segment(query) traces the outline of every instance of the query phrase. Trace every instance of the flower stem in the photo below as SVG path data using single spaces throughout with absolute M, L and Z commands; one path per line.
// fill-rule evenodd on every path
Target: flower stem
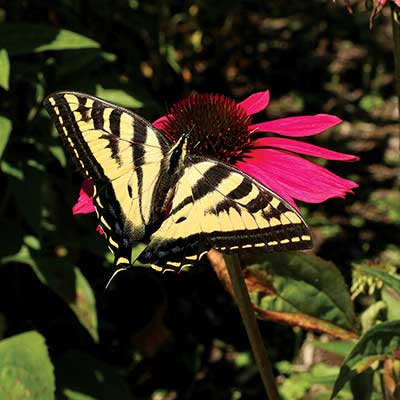
M 392 19 L 392 25 L 394 48 L 395 72 L 395 81 L 397 97 L 398 106 L 399 114 L 399 120 L 400 118 L 400 8 L 393 2 L 391 3 Z
M 253 352 L 257 365 L 265 387 L 269 400 L 278 400 L 279 396 L 275 380 L 265 346 L 260 333 L 258 325 L 242 273 L 239 257 L 236 255 L 225 255 L 227 269 L 228 271 L 232 286 L 233 294 L 238 306 Z

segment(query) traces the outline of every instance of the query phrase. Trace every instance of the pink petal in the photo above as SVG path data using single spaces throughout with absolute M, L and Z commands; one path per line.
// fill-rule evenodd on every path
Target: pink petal
M 104 235 L 105 233 L 103 229 L 99 224 L 96 228 L 96 230 L 100 235 Z
M 73 215 L 80 214 L 85 214 L 90 213 L 95 211 L 95 207 L 94 207 L 92 198 L 94 193 L 94 186 L 91 180 L 85 179 L 82 185 L 77 203 L 72 208 Z
M 311 156 L 320 157 L 329 160 L 352 161 L 356 161 L 360 159 L 357 156 L 343 153 L 336 152 L 325 148 L 307 143 L 296 140 L 282 138 L 276 137 L 265 137 L 254 140 L 251 144 L 251 148 L 264 147 L 274 147 L 283 149 Z
M 250 96 L 243 101 L 238 104 L 245 110 L 248 115 L 252 115 L 259 112 L 263 110 L 268 106 L 270 99 L 269 91 L 267 90 L 265 91 L 256 93 Z
M 257 149 L 251 151 L 246 159 L 236 164 L 243 171 L 248 173 L 265 185 L 270 187 L 279 194 L 286 191 L 292 198 L 311 203 L 319 203 L 331 198 L 339 197 L 344 198 L 347 193 L 352 193 L 351 189 L 358 187 L 355 182 L 342 178 L 322 167 L 298 156 L 272 149 Z M 252 170 L 252 165 L 263 171 L 262 175 L 254 176 L 254 170 Z M 272 186 L 270 182 L 274 182 Z M 282 193 L 282 197 L 286 197 Z
M 294 200 L 288 191 L 273 178 L 265 174 L 264 170 L 260 169 L 255 165 L 249 162 L 239 161 L 235 163 L 235 166 L 252 177 L 258 181 L 262 183 L 268 188 L 281 197 L 293 206 L 298 210 L 298 208 Z
M 249 131 L 272 132 L 286 136 L 297 137 L 302 137 L 315 135 L 342 122 L 342 120 L 336 116 L 325 114 L 319 114 L 311 116 L 305 116 L 291 117 L 274 120 L 256 124 L 249 126 Z
M 167 114 L 159 118 L 151 124 L 156 128 L 162 130 L 164 127 L 166 122 L 168 122 L 168 118 L 171 118 L 172 116 L 171 114 Z

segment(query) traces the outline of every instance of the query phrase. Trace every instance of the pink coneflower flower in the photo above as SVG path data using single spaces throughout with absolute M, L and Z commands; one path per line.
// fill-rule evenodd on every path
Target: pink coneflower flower
M 344 198 L 347 193 L 351 193 L 358 185 L 353 181 L 341 178 L 323 167 L 298 155 L 298 154 L 330 160 L 349 161 L 359 160 L 357 156 L 337 152 L 298 140 L 290 139 L 316 135 L 341 122 L 340 118 L 326 114 L 285 118 L 252 124 L 252 115 L 264 110 L 269 102 L 269 91 L 255 93 L 240 103 L 221 95 L 203 94 L 193 95 L 176 103 L 171 109 L 170 113 L 160 118 L 152 124 L 174 143 L 182 133 L 190 131 L 189 152 L 214 158 L 232 165 L 251 176 L 268 187 L 295 206 L 295 200 L 311 203 L 318 203 L 334 197 Z M 93 187 L 90 181 L 86 180 L 82 187 L 78 201 L 73 208 L 73 214 L 94 212 L 94 207 L 92 201 Z

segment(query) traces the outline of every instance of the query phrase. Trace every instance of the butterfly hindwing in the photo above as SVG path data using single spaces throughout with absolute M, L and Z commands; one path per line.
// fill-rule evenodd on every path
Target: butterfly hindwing
M 45 101 L 45 106 L 55 122 L 58 131 L 77 166 L 87 178 L 93 182 L 95 187 L 94 203 L 102 228 L 106 234 L 109 246 L 114 253 L 122 252 L 127 255 L 134 241 L 139 240 L 144 236 L 146 227 L 159 217 L 155 211 L 157 199 L 152 197 L 160 184 L 160 172 L 164 167 L 163 162 L 170 145 L 163 135 L 142 118 L 125 109 L 88 95 L 72 92 L 60 92 L 49 96 Z
M 257 248 L 270 251 L 300 250 L 310 248 L 312 243 L 309 229 L 293 207 L 270 190 L 241 171 L 220 162 L 208 159 L 193 157 L 187 164 L 182 175 L 177 184 L 169 216 L 152 236 L 150 243 L 140 257 L 141 261 L 151 263 L 161 268 L 179 270 L 187 265 L 195 264 L 202 255 L 212 248 L 228 253 Z

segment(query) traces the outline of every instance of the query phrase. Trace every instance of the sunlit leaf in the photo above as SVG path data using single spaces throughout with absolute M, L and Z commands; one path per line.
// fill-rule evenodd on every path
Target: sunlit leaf
M 339 391 L 343 388 L 344 384 L 351 380 L 354 376 L 366 370 L 373 363 L 378 360 L 383 360 L 394 356 L 393 351 L 400 349 L 400 320 L 381 323 L 364 334 L 344 361 L 337 378 L 331 398 L 334 398 Z
M 1 116 L 0 117 L 0 159 L 1 159 L 9 139 L 12 128 L 12 122 L 8 118 Z
M 77 33 L 62 29 L 58 29 L 48 25 L 40 24 L 16 23 L 2 23 L 0 26 L 0 48 L 5 48 L 10 55 L 21 54 L 36 53 L 51 50 L 80 49 L 83 48 L 96 48 L 100 46 L 96 41 Z
M 58 390 L 69 400 L 83 400 L 106 399 L 133 400 L 128 385 L 116 369 L 93 357 L 80 351 L 71 351 L 56 362 L 56 371 Z
M 4 49 L 0 49 L 0 86 L 7 90 L 9 89 L 9 83 L 10 65 L 7 51 Z
M 125 91 L 121 89 L 111 89 L 105 88 L 100 85 L 96 85 L 96 95 L 99 97 L 112 103 L 131 108 L 139 108 L 143 107 L 143 102 L 137 99 Z
M 50 400 L 54 399 L 55 385 L 53 366 L 49 358 L 46 344 L 42 335 L 34 331 L 30 331 L 25 333 L 13 336 L 0 342 L 0 398 L 5 399 L 32 399 Z

